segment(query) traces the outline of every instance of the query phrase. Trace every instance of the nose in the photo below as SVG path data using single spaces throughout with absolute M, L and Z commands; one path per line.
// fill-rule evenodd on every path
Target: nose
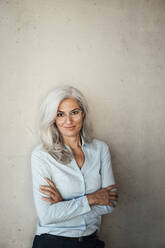
M 66 118 L 66 124 L 70 124 L 72 120 L 71 116 L 69 115 L 67 115 Z

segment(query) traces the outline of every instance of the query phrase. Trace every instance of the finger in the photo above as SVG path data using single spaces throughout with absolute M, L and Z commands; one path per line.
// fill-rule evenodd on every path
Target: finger
M 48 178 L 46 176 L 45 179 L 51 187 L 55 189 L 56 190 L 55 184 Z
M 118 192 L 114 191 L 109 191 L 109 195 L 118 196 Z
M 53 193 L 47 190 L 41 190 L 40 188 L 40 192 L 49 196 L 53 198 L 55 197 L 55 193 Z
M 110 197 L 110 200 L 113 200 L 117 201 L 119 200 L 115 197 Z
M 114 185 L 112 185 L 105 188 L 107 190 L 118 189 L 120 187 L 116 184 Z
M 49 191 L 55 194 L 56 194 L 56 191 L 50 186 L 40 186 L 40 190 L 45 191 Z
M 116 207 L 114 203 L 110 202 L 109 201 L 109 205 L 115 208 Z
M 54 192 L 55 190 L 50 186 L 45 185 L 41 185 L 40 187 L 41 188 L 39 189 L 46 190 Z
M 110 201 L 111 199 L 117 201 L 118 201 L 118 197 L 116 196 L 109 196 Z
M 43 200 L 47 202 L 54 203 L 53 199 L 45 197 L 42 197 Z

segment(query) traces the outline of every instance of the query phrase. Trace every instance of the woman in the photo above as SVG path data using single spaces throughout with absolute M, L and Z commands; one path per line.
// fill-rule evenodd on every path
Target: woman
M 107 144 L 100 140 L 91 138 L 88 120 L 88 109 L 86 101 L 84 97 L 80 91 L 73 87 L 67 86 L 57 88 L 50 92 L 41 105 L 40 110 L 40 136 L 42 143 L 38 145 L 33 149 L 31 159 L 33 189 L 34 201 L 38 216 L 37 232 L 33 242 L 33 248 L 75 248 L 80 247 L 95 248 L 104 247 L 104 242 L 99 240 L 97 232 L 100 230 L 101 219 L 101 215 L 111 213 L 114 209 L 118 199 L 115 182 L 112 170 L 110 154 Z

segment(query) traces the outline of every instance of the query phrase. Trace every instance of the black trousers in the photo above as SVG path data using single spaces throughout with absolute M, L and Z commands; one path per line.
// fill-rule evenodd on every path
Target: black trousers
M 92 237 L 92 239 L 84 240 L 82 241 L 77 239 L 63 238 L 65 239 L 59 238 L 58 239 L 55 235 L 43 234 L 41 235 L 35 235 L 32 248 L 103 248 L 105 247 L 105 243 L 103 241 L 99 240 L 97 236 L 96 237 Z

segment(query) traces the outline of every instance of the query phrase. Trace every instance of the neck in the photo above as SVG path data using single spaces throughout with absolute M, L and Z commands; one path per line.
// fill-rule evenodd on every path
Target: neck
M 67 145 L 72 149 L 74 149 L 80 147 L 81 147 L 81 139 L 79 133 L 77 136 L 69 137 L 64 136 L 63 138 L 63 142 Z

